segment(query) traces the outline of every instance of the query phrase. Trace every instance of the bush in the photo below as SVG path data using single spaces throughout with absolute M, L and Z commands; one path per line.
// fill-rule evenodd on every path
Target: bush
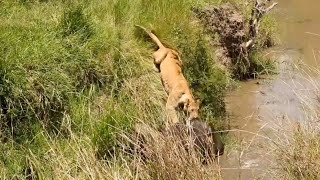
M 27 127 L 29 123 L 33 123 L 37 119 L 47 120 L 48 119 L 54 119 L 51 124 L 55 124 L 58 120 L 67 109 L 68 99 L 69 93 L 74 92 L 71 77 L 66 76 L 56 64 L 61 52 L 61 48 L 58 42 L 53 39 L 54 35 L 43 33 L 40 29 L 32 28 L 21 29 L 20 27 L 6 29 L 4 26 L 0 29 L 3 42 L 0 48 L 4 51 L 9 48 L 11 51 L 6 51 L 4 60 L 2 62 L 0 71 L 1 71 L 1 95 L 3 110 L 2 118 L 6 120 L 1 123 L 10 130 L 6 125 L 12 125 L 16 135 L 26 133 L 15 127 Z M 30 46 L 28 41 L 33 41 L 33 44 Z
M 74 36 L 78 35 L 81 40 L 84 41 L 88 40 L 93 34 L 94 33 L 90 23 L 90 19 L 85 15 L 83 11 L 83 7 L 79 5 L 78 7 L 72 8 L 68 10 L 64 13 L 60 23 L 61 32 L 64 39 L 65 38 L 69 36 Z
M 14 133 L 14 136 L 19 136 L 28 132 L 28 127 L 40 120 L 51 130 L 58 130 L 60 122 L 64 114 L 70 110 L 70 99 L 94 85 L 104 87 L 108 79 L 110 73 L 106 71 L 104 62 L 93 53 L 98 47 L 90 44 L 91 38 L 94 34 L 90 25 L 90 18 L 85 16 L 82 9 L 78 7 L 65 12 L 58 26 L 52 21 L 46 22 L 41 21 L 34 25 L 37 21 L 36 17 L 28 18 L 28 10 L 21 6 L 23 17 L 27 26 L 21 22 L 17 24 L 10 24 L 0 27 L 2 44 L 0 46 L 2 58 L 0 69 L 1 79 L 0 95 L 2 110 L 2 130 L 10 134 Z

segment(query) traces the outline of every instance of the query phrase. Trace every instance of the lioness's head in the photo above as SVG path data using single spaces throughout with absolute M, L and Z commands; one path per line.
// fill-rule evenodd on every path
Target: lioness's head
M 191 100 L 189 101 L 188 101 L 187 105 L 186 110 L 188 114 L 188 120 L 192 120 L 199 119 L 199 101 Z

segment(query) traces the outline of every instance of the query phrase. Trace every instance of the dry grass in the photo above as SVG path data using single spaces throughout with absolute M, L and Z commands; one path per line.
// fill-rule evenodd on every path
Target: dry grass
M 301 66 L 295 68 L 299 68 L 303 75 L 299 75 L 291 82 L 295 82 L 292 88 L 295 96 L 298 100 L 301 106 L 301 110 L 300 117 L 284 116 L 280 118 L 276 119 L 273 135 L 274 136 L 273 140 L 269 145 L 271 151 L 275 161 L 275 165 L 271 170 L 271 171 L 275 179 L 320 179 L 320 126 L 319 122 L 320 108 L 319 96 L 320 90 L 320 82 L 318 78 L 320 72 L 318 68 L 313 68 Z
M 53 138 L 46 132 L 39 133 L 37 138 L 43 139 L 42 148 L 47 147 L 43 153 L 41 158 L 37 152 L 28 149 L 24 149 L 24 158 L 27 168 L 21 170 L 24 172 L 11 175 L 7 170 L 5 162 L 0 163 L 0 175 L 2 179 L 20 178 L 43 179 L 53 178 L 54 179 L 191 179 L 220 179 L 220 172 L 218 164 L 212 159 L 206 164 L 204 164 L 199 152 L 193 149 L 187 151 L 181 141 L 176 136 L 164 135 L 155 129 L 148 125 L 144 125 L 144 131 L 147 131 L 148 135 L 144 145 L 144 156 L 138 151 L 133 151 L 128 155 L 128 144 L 122 144 L 123 151 L 118 152 L 117 155 L 105 160 L 101 159 L 96 156 L 96 151 L 90 137 L 80 136 L 74 133 L 69 129 L 70 137 L 64 140 Z M 121 142 L 131 141 L 131 144 L 134 140 L 132 136 L 124 132 L 119 131 L 121 137 L 126 140 Z
M 182 132 L 178 134 L 173 133 L 161 133 L 148 125 L 144 124 L 140 124 L 138 127 L 139 134 L 144 136 L 142 143 L 141 141 L 134 147 L 137 147 L 133 164 L 134 168 L 145 173 L 143 179 L 191 179 L 219 179 L 221 176 L 218 164 L 214 157 L 211 158 L 207 157 L 206 162 L 208 163 L 204 163 L 204 158 L 200 152 L 194 148 L 188 148 L 193 142 L 192 138 Z

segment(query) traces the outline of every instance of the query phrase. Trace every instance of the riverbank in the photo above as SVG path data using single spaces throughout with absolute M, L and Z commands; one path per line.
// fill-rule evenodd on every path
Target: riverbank
M 153 51 L 151 44 L 145 41 L 136 31 L 134 25 L 141 24 L 153 29 L 164 42 L 179 50 L 188 69 L 185 73 L 192 85 L 196 96 L 202 100 L 202 117 L 208 122 L 213 122 L 218 130 L 224 129 L 226 125 L 224 99 L 227 87 L 232 83 L 231 75 L 220 68 L 209 37 L 204 32 L 202 26 L 198 24 L 191 9 L 194 6 L 202 7 L 206 5 L 205 1 L 134 1 L 122 0 L 114 2 L 84 1 L 20 1 L 0 2 L 0 42 L 1 61 L 0 68 L 0 98 L 1 102 L 0 141 L 0 178 L 5 179 L 18 178 L 45 179 L 53 177 L 59 179 L 114 179 L 155 178 L 180 177 L 182 171 L 191 179 L 200 173 L 205 177 L 220 177 L 220 168 L 213 161 L 210 172 L 199 159 L 188 158 L 187 154 L 176 153 L 179 163 L 172 158 L 160 163 L 148 162 L 142 165 L 138 156 L 130 157 L 123 150 L 136 122 L 143 122 L 155 129 L 160 129 L 166 120 L 165 109 L 166 94 L 163 90 L 158 73 L 154 70 L 151 55 Z M 172 166 L 172 171 L 163 171 Z M 192 166 L 186 166 L 187 162 L 191 162 Z M 166 154 L 161 154 L 161 161 Z M 211 2 L 216 4 L 221 1 Z M 164 172 L 159 174 L 159 169 Z
M 277 8 L 274 12 L 274 16 L 279 24 L 279 37 L 281 45 L 270 50 L 266 54 L 277 60 L 279 74 L 255 81 L 246 82 L 240 84 L 241 87 L 227 96 L 227 107 L 234 129 L 233 136 L 240 141 L 243 146 L 238 145 L 232 152 L 226 156 L 226 162 L 223 162 L 222 169 L 225 173 L 225 179 L 250 179 L 254 178 L 271 179 L 318 179 L 319 142 L 315 138 L 319 128 L 318 123 L 316 121 L 318 114 L 318 103 L 316 100 L 318 95 L 319 83 L 318 63 L 319 59 L 318 47 L 320 43 L 320 39 L 315 35 L 319 29 L 318 10 L 315 8 L 310 8 L 309 4 L 317 4 L 318 2 L 310 0 L 306 2 L 294 1 L 290 3 L 280 0 Z

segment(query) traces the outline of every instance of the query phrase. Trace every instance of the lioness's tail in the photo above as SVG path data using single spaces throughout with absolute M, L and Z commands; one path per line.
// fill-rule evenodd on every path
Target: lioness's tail
M 139 25 L 135 25 L 135 26 L 140 28 L 144 30 L 150 37 L 157 45 L 159 48 L 165 48 L 165 47 L 161 42 L 157 36 L 150 31 L 143 27 Z

